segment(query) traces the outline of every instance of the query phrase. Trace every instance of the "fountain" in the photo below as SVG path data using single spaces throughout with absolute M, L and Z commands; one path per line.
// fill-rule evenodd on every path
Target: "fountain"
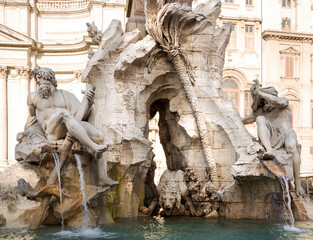
M 59 158 L 57 153 L 52 152 L 53 157 L 55 162 L 55 167 L 57 171 L 59 186 L 60 199 L 61 213 L 61 221 L 62 229 L 64 228 L 64 224 L 63 209 L 62 195 L 61 178 L 60 166 L 59 162 Z
M 85 217 L 84 221 L 84 225 L 82 226 L 87 227 L 88 225 L 88 223 L 90 219 L 89 214 L 90 214 L 87 205 L 88 202 L 85 189 L 84 173 L 82 167 L 82 163 L 79 155 L 75 153 L 74 155 L 77 162 L 77 167 L 79 172 L 80 180 L 80 184 L 81 188 L 80 189 L 82 193 L 83 198 L 82 200 L 84 211 Z
M 225 51 L 231 32 L 231 23 L 217 27 L 216 21 L 221 9 L 221 1 L 213 0 L 194 9 L 175 1 L 165 1 L 147 0 L 145 10 L 147 35 L 143 37 L 138 29 L 124 33 L 119 21 L 113 20 L 106 31 L 101 33 L 94 24 L 88 24 L 90 36 L 99 46 L 97 51 L 88 53 L 90 58 L 81 78 L 88 85 L 82 103 L 66 91 L 57 89 L 53 71 L 46 68 L 37 68 L 33 71 L 40 90 L 30 95 L 29 102 L 31 115 L 26 125 L 25 131 L 18 136 L 19 142 L 16 148 L 16 159 L 39 169 L 40 180 L 34 189 L 23 180 L 19 181 L 20 190 L 27 198 L 41 202 L 39 207 L 25 211 L 21 218 L 33 230 L 44 224 L 59 224 L 64 221 L 65 226 L 93 226 L 113 222 L 117 219 L 136 217 L 143 214 L 152 215 L 160 211 L 165 216 L 195 216 L 209 218 L 224 217 L 230 219 L 282 219 L 286 212 L 298 219 L 308 219 L 298 194 L 302 194 L 298 179 L 299 159 L 297 146 L 284 142 L 272 151 L 265 137 L 259 134 L 260 142 L 255 141 L 244 126 L 250 119 L 241 119 L 234 105 L 223 98 L 222 79 Z M 166 156 L 167 169 L 162 176 L 158 187 L 153 183 L 155 167 L 151 143 L 148 139 L 149 128 L 148 121 L 158 112 L 160 117 L 159 128 L 160 140 Z M 269 89 L 262 89 L 256 80 L 251 91 L 254 95 L 256 104 L 252 106 L 255 115 L 262 103 L 271 100 L 274 106 L 265 105 L 268 113 L 274 110 L 275 102 L 288 114 L 288 102 L 274 94 L 269 97 Z M 258 116 L 251 120 L 257 121 L 258 129 L 272 124 L 263 116 Z M 59 165 L 52 166 L 51 151 L 60 155 Z M 289 190 L 288 183 L 295 179 L 296 189 Z M 56 105 L 60 106 L 53 114 L 46 110 Z M 287 209 L 279 202 L 279 198 L 287 199 Z M 60 169 L 59 186 L 55 183 Z M 295 206 L 290 205 L 290 193 Z M 284 174 L 279 175 L 279 166 Z M 49 99 L 55 103 L 49 106 Z M 55 93 L 58 98 L 51 98 Z

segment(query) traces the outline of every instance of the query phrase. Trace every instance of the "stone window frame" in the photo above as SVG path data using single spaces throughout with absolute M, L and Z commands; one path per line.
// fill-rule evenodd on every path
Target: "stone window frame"
M 233 23 L 232 24 L 232 28 L 234 27 L 234 32 L 233 29 L 231 29 L 230 42 L 229 40 L 230 45 L 229 43 L 229 48 L 233 49 L 237 48 L 237 24 Z
M 291 18 L 287 17 L 286 18 L 282 18 L 281 25 L 281 27 L 283 31 L 287 31 L 290 32 L 291 30 Z M 284 22 L 285 23 L 290 23 L 286 25 L 286 24 L 284 26 Z M 287 26 L 289 27 L 286 27 Z
M 245 24 L 245 49 L 250 50 L 256 49 L 255 48 L 255 43 L 254 39 L 255 41 L 255 35 L 254 37 L 255 31 L 255 27 L 256 26 L 247 24 L 246 26 Z M 252 32 L 250 31 L 252 28 Z M 248 28 L 248 32 L 247 30 Z
M 251 105 L 252 101 L 251 96 L 251 92 L 250 90 L 246 90 L 245 92 L 244 90 L 244 107 L 243 111 L 244 113 L 243 115 L 244 117 L 247 116 L 252 113 Z
M 236 78 L 232 77 L 228 77 L 223 79 L 223 85 L 224 99 L 233 100 L 232 97 L 228 98 L 225 98 L 225 95 L 227 95 L 227 93 L 233 93 L 237 94 L 236 104 L 234 101 L 233 101 L 239 113 L 240 111 L 241 113 L 240 102 L 241 104 L 240 97 L 240 89 L 241 91 L 240 83 Z M 232 81 L 236 84 L 237 88 L 225 88 L 224 85 L 225 81 L 228 81 L 226 80 L 230 80 Z
M 254 5 L 254 1 L 252 0 L 246 0 L 245 3 L 246 6 L 253 6 Z
M 299 81 L 300 77 L 300 55 L 301 53 L 292 46 L 291 46 L 279 51 L 281 60 L 281 80 L 284 81 Z M 294 60 L 293 65 L 293 72 L 294 72 L 293 76 L 286 76 L 286 59 L 290 58 L 291 56 Z
M 250 93 L 250 86 L 254 84 L 251 80 L 251 82 L 248 82 L 248 78 L 245 73 L 241 70 L 237 68 L 231 67 L 226 67 L 223 72 L 223 76 L 222 81 L 224 82 L 225 79 L 229 78 L 234 80 L 237 81 L 239 89 L 239 106 L 237 109 L 241 117 L 245 115 L 245 93 Z M 224 87 L 223 85 L 223 89 L 224 91 Z
M 292 0 L 286 0 L 281 0 L 281 7 L 284 8 L 288 8 L 288 9 L 292 7 Z M 288 5 L 288 1 L 289 1 L 289 7 Z M 285 2 L 285 7 L 284 5 Z

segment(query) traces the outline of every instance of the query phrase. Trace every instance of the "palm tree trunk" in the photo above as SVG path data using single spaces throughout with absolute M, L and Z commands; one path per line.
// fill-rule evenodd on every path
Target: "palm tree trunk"
M 204 117 L 199 107 L 198 103 L 198 99 L 196 95 L 190 79 L 188 74 L 186 66 L 180 54 L 177 54 L 175 57 L 169 56 L 173 63 L 175 68 L 179 75 L 183 86 L 195 117 L 198 130 L 205 157 L 206 161 L 208 162 L 211 179 L 214 185 L 216 185 L 218 178 L 216 166 L 211 147 L 209 142 L 209 138 L 205 121 Z

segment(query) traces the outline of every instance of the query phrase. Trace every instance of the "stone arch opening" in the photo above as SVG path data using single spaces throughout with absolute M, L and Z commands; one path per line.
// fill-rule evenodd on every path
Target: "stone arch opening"
M 180 136 L 180 128 L 178 124 L 178 120 L 179 116 L 176 112 L 171 112 L 169 106 L 169 99 L 160 99 L 155 101 L 150 105 L 149 114 L 149 119 L 152 119 L 157 113 L 159 114 L 158 127 L 158 132 L 161 146 L 162 145 L 165 156 L 166 164 L 168 170 L 173 171 L 181 170 L 185 170 L 187 166 L 187 162 L 185 157 L 182 153 L 180 147 L 175 143 L 180 140 L 179 134 Z

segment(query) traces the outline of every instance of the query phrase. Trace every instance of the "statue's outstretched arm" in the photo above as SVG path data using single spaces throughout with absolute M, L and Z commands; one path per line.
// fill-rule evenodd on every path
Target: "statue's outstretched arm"
M 278 97 L 265 93 L 261 91 L 260 90 L 259 97 L 264 99 L 266 102 L 282 108 L 284 108 L 288 107 L 289 104 L 287 99 L 286 98 L 282 98 Z
M 266 102 L 282 108 L 284 108 L 288 107 L 289 104 L 287 99 L 285 98 L 276 97 L 276 96 L 269 94 L 263 91 L 259 87 L 259 83 L 257 79 L 256 79 L 252 81 L 256 82 L 255 83 L 255 88 L 253 92 L 253 94 L 257 95 L 260 99 L 264 99 Z
M 251 115 L 245 116 L 242 120 L 242 122 L 244 125 L 254 123 L 256 121 L 256 117 L 254 113 L 249 114 Z

